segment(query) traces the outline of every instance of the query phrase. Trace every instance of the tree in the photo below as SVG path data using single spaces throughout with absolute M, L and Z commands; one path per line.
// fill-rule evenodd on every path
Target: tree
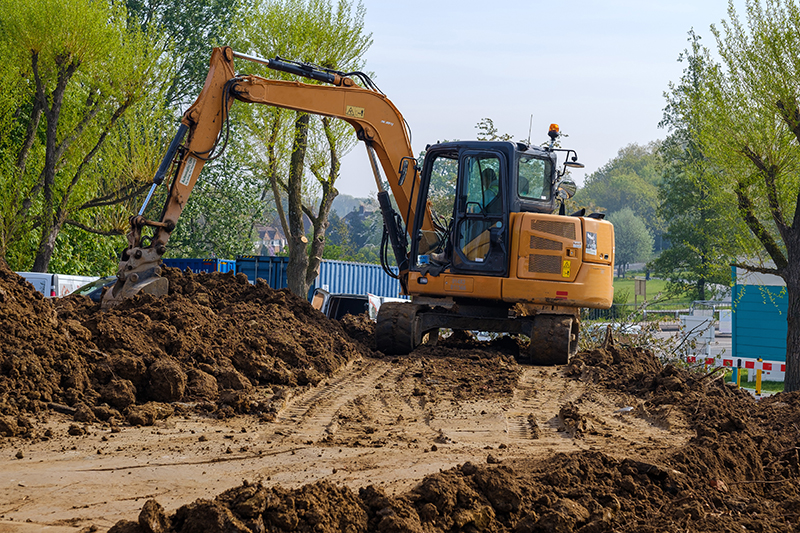
M 202 88 L 208 71 L 210 47 L 232 44 L 238 29 L 243 26 L 236 21 L 240 13 L 238 0 L 125 0 L 129 18 L 141 27 L 144 32 L 154 26 L 162 37 L 161 57 L 170 64 L 172 75 L 154 82 L 165 85 L 164 100 L 167 107 L 174 108 L 179 104 L 190 103 Z
M 153 105 L 164 110 L 164 133 L 158 141 L 160 151 L 166 147 L 174 134 L 179 109 L 192 102 L 200 92 L 208 74 L 210 47 L 226 45 L 241 49 L 239 35 L 248 23 L 241 1 L 235 0 L 125 0 L 130 22 L 143 28 L 154 28 L 163 36 L 162 45 L 157 51 L 166 73 L 152 82 L 161 89 L 163 100 Z M 273 206 L 260 198 L 261 190 L 255 184 L 260 181 L 255 175 L 253 149 L 238 120 L 232 120 L 230 146 L 225 157 L 207 164 L 170 239 L 168 254 L 173 257 L 203 257 L 211 255 L 230 257 L 251 252 L 254 224 L 264 222 Z M 152 203 L 151 218 L 158 218 L 167 192 L 162 189 Z M 160 161 L 161 154 L 152 160 Z
M 609 215 L 608 220 L 614 225 L 615 235 L 615 260 L 621 269 L 623 277 L 629 264 L 648 260 L 652 254 L 653 246 L 653 239 L 643 221 L 628 207 Z
M 255 224 L 264 220 L 264 206 L 260 198 L 261 180 L 250 168 L 249 154 L 251 150 L 244 149 L 246 145 L 240 134 L 244 128 L 233 124 L 231 128 L 230 146 L 224 157 L 208 162 L 195 186 L 190 200 L 181 214 L 180 221 L 170 238 L 168 252 L 170 257 L 207 257 L 234 258 L 239 254 L 249 254 L 254 252 Z
M 498 134 L 498 131 L 491 118 L 482 118 L 475 127 L 480 131 L 477 136 L 477 140 L 484 141 L 513 141 L 513 135 L 507 133 L 503 134 Z
M 5 256 L 13 245 L 32 246 L 35 250 L 32 271 L 47 271 L 58 237 L 65 224 L 81 226 L 78 214 L 93 208 L 118 204 L 129 200 L 140 184 L 130 179 L 126 166 L 119 162 L 115 165 L 100 156 L 105 144 L 125 115 L 145 98 L 148 86 L 146 82 L 156 65 L 151 52 L 153 37 L 138 30 L 128 28 L 124 9 L 110 3 L 87 0 L 8 0 L 0 4 L 0 39 L 7 64 L 14 65 L 18 81 L 9 88 L 16 93 L 17 105 L 0 122 L 9 123 L 8 135 L 0 144 L 3 160 L 2 195 L 6 202 L 0 222 L 0 256 Z
M 600 211 L 610 213 L 621 210 L 627 207 L 643 220 L 651 234 L 658 239 L 658 249 L 661 249 L 660 237 L 664 229 L 664 225 L 657 212 L 658 202 L 658 184 L 661 178 L 658 167 L 658 143 L 654 142 L 646 145 L 631 144 L 619 150 L 617 156 L 595 172 L 586 177 L 584 185 L 573 198 L 574 205 L 586 208 L 590 211 Z
M 662 180 L 659 186 L 659 198 L 661 202 L 658 212 L 661 218 L 668 222 L 665 236 L 672 245 L 649 265 L 656 275 L 669 279 L 672 291 L 684 293 L 688 290 L 695 300 L 708 300 L 707 289 L 716 286 L 729 286 L 731 279 L 730 264 L 737 256 L 736 232 L 730 229 L 737 227 L 737 221 L 730 216 L 730 210 L 725 207 L 726 197 L 718 186 L 722 176 L 715 175 L 723 171 L 708 161 L 699 138 L 700 131 L 697 118 L 691 111 L 705 98 L 703 83 L 708 68 L 698 36 L 691 30 L 689 36 L 690 48 L 681 53 L 678 60 L 687 64 L 679 84 L 670 84 L 670 91 L 666 93 L 667 103 L 660 126 L 669 129 L 671 133 L 660 146 L 659 152 L 662 162 Z
M 701 127 L 700 139 L 710 160 L 724 171 L 718 184 L 731 198 L 730 207 L 749 228 L 749 234 L 738 235 L 743 244 L 750 244 L 749 255 L 734 264 L 748 270 L 780 276 L 786 283 L 788 301 L 785 391 L 800 390 L 800 105 L 800 9 L 795 3 L 782 0 L 767 0 L 763 6 L 758 0 L 746 0 L 747 23 L 741 23 L 732 3 L 728 7 L 728 19 L 718 28 L 712 27 L 721 63 L 709 69 L 705 86 L 706 98 L 699 102 L 695 111 Z M 710 53 L 706 50 L 706 60 L 711 64 Z
M 320 262 L 323 256 L 328 219 L 333 201 L 338 194 L 335 185 L 339 175 L 341 157 L 357 142 L 352 128 L 343 121 L 273 108 L 253 107 L 249 126 L 264 148 L 263 170 L 268 189 L 273 196 L 289 247 L 288 286 L 295 294 L 304 295 L 318 275 Z M 364 32 L 365 9 L 362 4 L 346 0 L 339 0 L 334 8 L 331 0 L 267 0 L 257 5 L 252 16 L 254 25 L 261 31 L 248 36 L 249 44 L 256 54 L 266 58 L 279 55 L 337 70 L 349 72 L 363 70 L 363 55 L 371 44 L 371 35 Z M 312 229 L 310 242 L 306 235 L 304 217 L 310 221 Z M 270 71 L 262 73 L 269 77 L 288 78 L 286 74 Z M 288 148 L 284 140 L 292 139 Z

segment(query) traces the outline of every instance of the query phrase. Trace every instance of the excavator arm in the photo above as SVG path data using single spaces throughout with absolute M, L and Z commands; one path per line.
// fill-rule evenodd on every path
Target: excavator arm
M 414 194 L 419 192 L 418 175 L 414 172 L 406 179 L 403 162 L 414 157 L 402 115 L 386 96 L 375 90 L 360 87 L 348 76 L 310 66 L 287 62 L 279 59 L 265 60 L 237 53 L 227 46 L 213 49 L 208 75 L 200 95 L 183 116 L 181 124 L 154 178 L 150 192 L 138 215 L 131 217 L 127 248 L 123 251 L 117 275 L 119 281 L 105 294 L 103 308 L 113 307 L 122 299 L 140 292 L 165 295 L 168 281 L 160 277 L 160 261 L 171 233 L 174 229 L 205 163 L 213 157 L 228 119 L 228 113 L 234 101 L 280 107 L 308 113 L 340 118 L 353 126 L 359 140 L 365 141 L 379 192 L 383 190 L 378 165 L 383 169 L 399 209 L 407 224 L 415 218 Z M 251 75 L 237 76 L 234 69 L 234 57 L 255 61 L 274 69 L 288 72 L 326 83 L 325 85 L 276 80 Z M 172 177 L 169 192 L 159 221 L 148 220 L 143 215 L 155 189 L 169 173 Z M 433 229 L 433 219 L 427 209 L 423 219 L 423 229 Z M 143 228 L 148 226 L 155 229 L 152 237 L 143 237 Z

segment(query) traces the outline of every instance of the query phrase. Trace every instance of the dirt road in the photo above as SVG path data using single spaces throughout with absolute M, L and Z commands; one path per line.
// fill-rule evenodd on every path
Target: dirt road
M 0 514 L 3 520 L 107 529 L 119 520 L 136 516 L 145 500 L 155 498 L 170 511 L 199 498 L 209 498 L 246 480 L 295 488 L 321 479 L 356 489 L 372 484 L 384 488 L 390 495 L 407 491 L 425 476 L 466 463 L 486 464 L 488 456 L 498 461 L 547 456 L 559 451 L 594 450 L 621 457 L 651 457 L 686 441 L 690 435 L 679 420 L 653 422 L 621 409 L 638 404 L 638 399 L 565 377 L 562 370 L 518 366 L 499 356 L 487 359 L 413 357 L 393 360 L 371 358 L 354 361 L 317 386 L 287 397 L 272 422 L 247 414 L 224 420 L 193 416 L 173 416 L 150 427 L 111 427 L 101 424 L 80 425 L 82 435 L 69 435 L 72 418 L 65 415 L 48 416 L 43 427 L 53 436 L 41 442 L 7 442 L 0 450 Z M 456 392 L 459 381 L 494 370 L 506 377 L 498 391 L 489 384 L 478 385 L 484 391 L 474 398 L 464 399 Z M 558 412 L 570 402 L 590 414 L 576 437 Z

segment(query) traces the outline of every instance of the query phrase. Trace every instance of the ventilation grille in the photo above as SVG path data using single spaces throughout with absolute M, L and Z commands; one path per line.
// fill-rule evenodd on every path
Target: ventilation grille
M 564 222 L 549 220 L 539 220 L 535 219 L 531 221 L 531 230 L 546 233 L 573 240 L 576 238 L 575 229 L 575 224 L 570 222 Z
M 529 271 L 533 272 L 553 274 L 559 274 L 561 271 L 561 256 L 543 255 L 531 254 L 529 257 Z
M 556 241 L 536 236 L 531 236 L 530 243 L 530 249 L 546 250 L 553 251 L 563 251 L 563 243 L 559 241 Z

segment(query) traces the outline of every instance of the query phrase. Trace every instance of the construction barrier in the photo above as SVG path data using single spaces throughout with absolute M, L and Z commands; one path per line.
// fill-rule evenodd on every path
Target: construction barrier
M 785 362 L 771 361 L 764 361 L 757 359 L 736 358 L 724 357 L 718 358 L 704 358 L 705 365 L 710 366 L 719 366 L 733 368 L 741 368 L 754 370 L 771 371 L 776 371 L 785 372 Z M 686 361 L 692 363 L 697 362 L 697 356 L 688 356 Z
M 756 396 L 761 395 L 763 373 L 785 373 L 786 367 L 785 362 L 779 361 L 764 361 L 760 358 L 756 359 L 748 358 L 733 358 L 729 356 L 709 357 L 704 358 L 691 355 L 686 357 L 687 363 L 695 363 L 702 361 L 706 367 L 716 367 L 731 368 L 733 371 L 733 378 L 738 389 L 742 381 L 741 370 L 754 370 L 756 374 Z

